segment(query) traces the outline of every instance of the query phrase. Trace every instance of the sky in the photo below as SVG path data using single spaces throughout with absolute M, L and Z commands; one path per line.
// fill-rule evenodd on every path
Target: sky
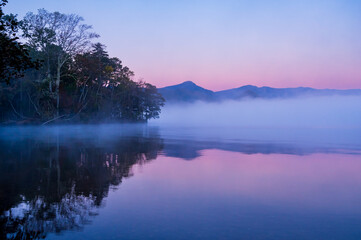
M 4 9 L 6 13 L 17 13 L 21 19 L 28 11 L 36 12 L 38 8 L 65 13 L 74 13 L 84 17 L 85 23 L 90 24 L 101 37 L 96 40 L 105 44 L 110 55 L 118 57 L 131 69 L 135 72 L 135 80 L 143 80 L 159 87 L 177 84 L 186 81 L 192 81 L 201 86 L 211 90 L 221 90 L 248 85 L 279 87 L 297 87 L 302 86 L 318 88 L 335 88 L 340 89 L 361 88 L 361 0 L 217 0 L 105 0 L 101 1 L 91 0 L 10 0 Z

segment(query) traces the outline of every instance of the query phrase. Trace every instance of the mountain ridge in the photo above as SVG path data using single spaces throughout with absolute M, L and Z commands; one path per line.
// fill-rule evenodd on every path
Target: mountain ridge
M 166 100 L 168 102 L 193 102 L 197 101 L 214 102 L 229 100 L 238 100 L 250 98 L 272 99 L 277 98 L 290 98 L 304 96 L 330 96 L 334 95 L 349 96 L 361 96 L 361 89 L 347 89 L 343 90 L 335 89 L 319 89 L 308 87 L 282 88 L 274 88 L 266 86 L 259 87 L 252 85 L 245 85 L 237 88 L 233 88 L 219 91 L 214 91 L 206 89 L 198 85 L 191 81 L 186 81 L 182 83 L 161 88 L 158 88 L 158 90 Z

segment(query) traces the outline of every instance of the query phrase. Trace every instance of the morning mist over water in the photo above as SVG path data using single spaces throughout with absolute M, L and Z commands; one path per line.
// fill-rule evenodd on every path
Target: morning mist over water
M 361 128 L 361 111 L 358 110 L 361 103 L 361 96 L 329 96 L 325 97 L 303 97 L 283 99 L 246 99 L 237 101 L 209 102 L 202 102 L 178 104 L 170 103 L 163 108 L 161 118 L 151 121 L 152 124 L 196 127 L 245 127 L 308 128 L 342 128 L 346 129 L 353 128 Z
M 238 237 L 266 239 L 310 239 L 322 237 L 341 239 L 358 239 L 360 226 L 358 219 L 360 215 L 361 185 L 361 149 L 360 134 L 346 130 L 336 131 L 312 129 L 281 128 L 205 127 L 156 126 L 140 124 L 2 127 L 0 133 L 0 182 L 1 186 L 0 203 L 3 210 L 0 225 L 5 240 L 18 236 L 57 239 L 110 239 L 114 236 L 129 239 L 190 239 L 199 234 L 198 239 L 240 239 Z
M 285 0 L 221 1 L 197 0 L 172 1 L 126 0 L 119 1 L 73 0 L 52 1 L 36 0 L 0 0 L 0 239 L 13 240 L 41 239 L 62 240 L 285 240 L 361 240 L 361 34 L 361 1 L 328 0 L 294 1 Z
M 167 104 L 162 111 L 162 118 L 150 121 L 151 126 L 161 126 L 161 129 L 169 129 L 163 133 L 172 135 L 172 128 L 175 135 L 194 136 L 204 139 L 210 138 L 215 139 L 245 141 L 290 142 L 298 144 L 331 145 L 343 147 L 348 146 L 361 151 L 361 113 L 358 109 L 361 102 L 361 96 L 328 96 L 326 97 L 304 97 L 288 99 L 248 99 L 239 101 L 209 102 L 200 102 L 181 104 Z

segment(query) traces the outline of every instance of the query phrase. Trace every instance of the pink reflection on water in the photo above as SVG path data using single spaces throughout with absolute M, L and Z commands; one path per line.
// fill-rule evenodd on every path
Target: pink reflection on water
M 300 156 L 295 155 L 275 154 L 266 155 L 260 154 L 250 155 L 239 153 L 216 150 L 204 150 L 201 157 L 192 161 L 188 161 L 162 156 L 155 161 L 145 166 L 140 170 L 135 168 L 135 177 L 130 181 L 158 187 L 154 194 L 160 194 L 164 193 L 182 196 L 190 195 L 211 198 L 226 198 L 235 201 L 242 201 L 251 202 L 258 205 L 297 210 L 308 210 L 332 213 L 355 214 L 361 213 L 361 162 L 360 155 L 324 154 L 316 154 Z

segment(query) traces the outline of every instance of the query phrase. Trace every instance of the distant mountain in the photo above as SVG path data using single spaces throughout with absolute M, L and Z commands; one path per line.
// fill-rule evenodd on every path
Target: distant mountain
M 214 92 L 203 88 L 190 81 L 187 81 L 180 84 L 166 87 L 158 89 L 159 91 L 162 95 L 167 101 L 180 102 L 193 102 L 198 100 L 205 101 L 210 101 L 214 100 Z
M 213 101 L 236 100 L 247 98 L 263 98 L 267 99 L 278 98 L 290 98 L 304 96 L 320 96 L 341 95 L 345 96 L 352 95 L 361 95 L 361 89 L 338 90 L 334 89 L 317 89 L 305 87 L 291 88 L 281 88 L 259 87 L 248 85 L 237 88 L 215 92 L 201 87 L 190 81 L 187 81 L 180 84 L 157 89 L 168 102 L 189 102 L 202 101 L 209 102 Z

